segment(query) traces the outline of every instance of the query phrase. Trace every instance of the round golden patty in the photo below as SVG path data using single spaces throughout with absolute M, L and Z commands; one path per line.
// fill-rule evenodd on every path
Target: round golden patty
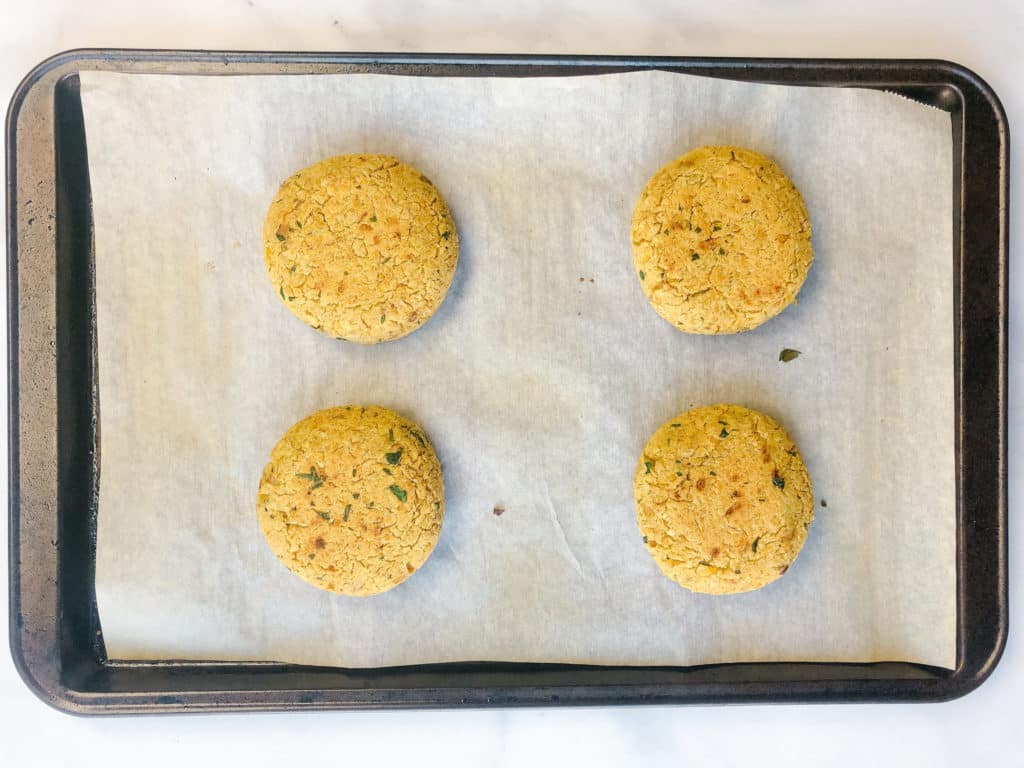
M 434 185 L 415 168 L 385 155 L 345 155 L 326 159 L 296 173 L 283 183 L 267 213 L 263 230 L 266 264 L 275 290 L 287 308 L 312 327 L 337 338 L 368 344 L 400 338 L 423 325 L 441 305 L 455 272 L 459 249 L 458 235 L 447 205 Z
M 441 465 L 428 439 L 415 423 L 386 408 L 347 406 L 318 411 L 295 424 L 275 446 L 261 478 L 257 507 L 259 523 L 274 553 L 288 568 L 314 586 L 346 595 L 365 596 L 383 592 L 403 582 L 426 561 L 438 541 L 444 510 L 444 492 Z
M 687 411 L 662 425 L 651 437 L 641 455 L 633 483 L 639 527 L 649 551 L 665 575 L 692 591 L 715 594 L 737 593 L 761 588 L 785 573 L 803 547 L 814 513 L 811 481 L 798 450 L 781 426 L 762 413 L 735 405 L 718 404 Z
M 634 263 L 643 290 L 657 313 L 684 332 L 703 334 L 735 333 L 755 328 L 794 302 L 812 262 L 811 228 L 806 207 L 798 190 L 775 162 L 755 152 L 737 147 L 709 146 L 695 149 L 663 167 L 651 178 L 640 197 L 633 214 L 631 233 Z

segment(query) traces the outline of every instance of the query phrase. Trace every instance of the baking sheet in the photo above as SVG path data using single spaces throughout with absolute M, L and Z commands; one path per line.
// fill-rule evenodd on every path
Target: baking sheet
M 109 657 L 294 661 L 324 665 L 375 666 L 476 659 L 646 665 L 779 660 L 904 660 L 951 667 L 955 664 L 955 512 L 953 430 L 952 161 L 950 115 L 892 95 L 870 91 L 750 85 L 657 72 L 554 79 L 443 79 L 372 75 L 194 77 L 81 73 L 93 199 L 101 417 L 101 467 L 96 583 L 100 616 Z M 364 348 L 323 337 L 294 318 L 278 301 L 265 274 L 259 231 L 266 208 L 283 177 L 323 157 L 346 152 L 388 152 L 416 165 L 439 187 L 453 209 L 463 249 L 456 279 L 442 309 L 423 329 L 397 342 Z M 429 432 L 445 468 L 447 511 L 438 549 L 419 573 L 390 593 L 370 599 L 338 597 L 308 587 L 275 560 L 255 523 L 255 488 L 272 445 L 292 423 L 315 409 L 343 403 L 379 403 L 408 414 Z M 628 232 L 632 205 L 650 174 L 687 149 L 705 143 L 743 144 L 774 157 L 801 188 L 811 213 L 816 259 L 797 305 L 753 332 L 724 338 L 682 335 L 652 312 L 633 274 Z M 766 411 L 784 424 L 804 452 L 821 506 L 803 553 L 785 577 L 758 592 L 724 598 L 691 594 L 662 577 L 642 545 L 632 509 L 631 478 L 640 449 L 658 424 L 691 405 L 733 401 Z M 789 364 L 777 361 L 783 346 L 803 353 Z

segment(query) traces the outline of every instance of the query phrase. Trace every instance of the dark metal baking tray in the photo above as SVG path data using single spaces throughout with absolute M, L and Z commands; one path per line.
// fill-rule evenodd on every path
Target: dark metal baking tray
M 64 711 L 81 714 L 243 710 L 591 704 L 857 701 L 941 701 L 962 695 L 981 685 L 999 660 L 1007 634 L 1006 456 L 1008 128 L 998 97 L 976 74 L 945 61 L 747 59 L 83 50 L 61 53 L 32 69 L 13 96 L 6 122 L 10 461 L 10 628 L 13 657 L 24 680 L 41 699 Z M 606 667 L 556 664 L 458 663 L 357 670 L 259 662 L 119 662 L 106 659 L 94 592 L 95 534 L 99 472 L 92 236 L 90 186 L 78 80 L 81 70 L 222 75 L 367 72 L 458 77 L 566 76 L 653 69 L 764 83 L 887 89 L 951 113 L 954 160 L 954 242 L 955 404 L 957 517 L 957 662 L 954 671 L 908 663 L 750 663 L 676 667 Z

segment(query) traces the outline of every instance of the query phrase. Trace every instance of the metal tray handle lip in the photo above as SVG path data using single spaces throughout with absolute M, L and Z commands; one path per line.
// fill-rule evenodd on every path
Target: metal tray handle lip
M 835 690 L 843 681 L 824 680 L 766 684 L 756 681 L 723 684 L 707 683 L 697 693 L 687 684 L 604 685 L 600 684 L 479 687 L 442 687 L 309 690 L 300 688 L 265 690 L 241 689 L 191 690 L 148 690 L 113 692 L 83 692 L 62 687 L 44 692 L 30 685 L 32 692 L 54 710 L 77 716 L 143 715 L 189 712 L 268 712 L 284 710 L 366 710 L 483 708 L 516 708 L 541 706 L 682 705 L 792 703 L 828 704 L 841 703 L 939 703 L 953 700 L 967 692 L 952 691 L 939 680 L 930 680 L 927 688 L 912 688 L 895 697 L 894 690 L 911 681 L 878 679 L 860 690 Z
M 1006 125 L 1005 111 L 996 93 L 984 79 L 966 66 L 951 60 L 930 58 L 804 58 L 784 57 L 646 56 L 636 55 L 508 53 L 498 54 L 439 52 L 333 51 L 279 51 L 232 49 L 94 48 L 71 48 L 54 54 L 42 60 L 26 73 L 15 90 L 8 108 L 8 124 L 15 108 L 20 106 L 28 90 L 50 70 L 72 64 L 101 60 L 189 62 L 199 59 L 208 62 L 239 63 L 265 62 L 295 64 L 313 63 L 368 64 L 379 63 L 416 65 L 445 64 L 618 67 L 640 69 L 687 66 L 711 66 L 727 69 L 747 69 L 753 66 L 771 69 L 822 70 L 841 70 L 932 69 L 979 91 L 993 106 L 1001 125 Z
M 1009 632 L 1008 562 L 1009 558 L 1008 529 L 1008 474 L 1007 451 L 1008 429 L 1008 382 L 1009 288 L 1009 258 L 1010 163 L 1011 151 L 1009 124 L 1004 106 L 992 87 L 972 70 L 957 63 L 942 60 L 935 63 L 949 72 L 950 86 L 959 90 L 962 103 L 965 91 L 970 90 L 983 99 L 997 127 L 1002 164 L 997 193 L 1000 201 L 997 215 L 1000 234 L 997 252 L 999 280 L 997 302 L 999 325 L 997 331 L 999 350 L 998 356 L 1002 363 L 997 373 L 997 400 L 999 411 L 998 452 L 998 497 L 996 502 L 997 532 L 999 543 L 996 590 L 998 615 L 991 647 L 987 655 L 968 670 L 964 659 L 960 659 L 957 667 L 951 675 L 943 681 L 945 690 L 941 700 L 946 701 L 962 697 L 976 690 L 990 677 L 1003 657 Z
M 753 65 L 774 69 L 816 69 L 857 70 L 888 69 L 893 67 L 931 69 L 945 73 L 960 86 L 975 89 L 991 106 L 1002 131 L 1008 138 L 1008 124 L 1005 109 L 993 88 L 978 74 L 962 64 L 947 59 L 839 58 L 734 57 L 641 56 L 542 54 L 335 52 L 139 48 L 135 49 L 72 48 L 54 54 L 42 60 L 26 73 L 15 90 L 7 108 L 5 133 L 8 146 L 12 145 L 17 116 L 27 94 L 36 83 L 51 70 L 74 64 L 106 59 L 158 61 L 221 61 L 225 64 L 270 61 L 293 64 L 313 63 L 364 64 L 486 64 L 530 66 L 575 66 L 618 67 L 648 70 L 684 66 L 712 66 L 730 69 L 746 69 Z M 887 83 L 882 79 L 867 87 L 884 87 Z
M 1010 136 L 1008 120 L 1004 106 L 992 86 L 973 70 L 959 63 L 943 59 L 922 62 L 946 74 L 949 86 L 957 92 L 961 105 L 966 105 L 968 92 L 981 99 L 989 110 L 999 136 L 999 156 L 1002 161 L 997 193 L 1001 201 L 997 212 L 1000 235 L 996 257 L 999 263 L 999 279 L 997 305 L 1000 321 L 998 329 L 999 358 L 1003 362 L 997 374 L 997 400 L 999 411 L 998 475 L 999 479 L 996 513 L 999 519 L 999 563 L 997 569 L 997 602 L 998 615 L 995 632 L 990 638 L 992 643 L 985 657 L 978 660 L 968 669 L 966 659 L 960 658 L 956 669 L 942 681 L 935 701 L 950 701 L 972 693 L 990 677 L 1003 657 L 1009 630 L 1008 569 L 1008 490 L 1007 486 L 1008 382 L 1008 363 L 1009 289 L 1008 276 L 1009 260 Z

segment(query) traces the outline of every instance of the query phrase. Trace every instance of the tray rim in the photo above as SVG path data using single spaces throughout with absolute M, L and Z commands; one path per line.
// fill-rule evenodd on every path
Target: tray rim
M 510 706 L 548 704 L 663 703 L 790 701 L 943 701 L 967 694 L 987 679 L 1003 654 L 1008 628 L 1006 510 L 1006 438 L 1008 203 L 1009 134 L 1005 112 L 994 91 L 976 73 L 954 62 L 936 59 L 816 59 L 715 57 L 403 53 L 356 53 L 84 48 L 68 50 L 45 59 L 27 73 L 14 92 L 6 117 L 8 290 L 10 648 L 20 675 L 37 697 L 60 710 L 77 714 L 184 711 L 465 706 Z M 708 68 L 725 77 L 753 67 L 776 73 L 861 74 L 873 72 L 927 70 L 935 76 L 925 84 L 953 89 L 962 104 L 971 94 L 989 111 L 999 134 L 998 237 L 995 325 L 999 366 L 995 376 L 998 428 L 996 456 L 998 479 L 994 517 L 998 561 L 993 572 L 995 626 L 987 640 L 988 652 L 969 669 L 964 662 L 958 617 L 965 597 L 960 575 L 964 528 L 960 466 L 961 415 L 959 411 L 963 335 L 958 333 L 957 353 L 958 667 L 942 677 L 899 680 L 919 684 L 915 689 L 879 688 L 885 680 L 839 678 L 790 682 L 771 691 L 758 690 L 759 683 L 704 684 L 701 695 L 689 696 L 675 685 L 593 685 L 515 686 L 463 689 L 456 687 L 321 689 L 296 690 L 236 690 L 183 691 L 89 692 L 39 674 L 43 667 L 61 662 L 30 651 L 24 639 L 34 628 L 23 621 L 20 574 L 21 532 L 20 379 L 20 327 L 18 271 L 17 134 L 19 116 L 27 100 L 53 70 L 70 70 L 62 78 L 103 63 L 122 66 L 195 64 L 262 65 L 450 66 L 489 66 L 533 68 L 653 69 Z M 841 83 L 821 83 L 827 87 L 859 86 L 879 88 L 921 85 L 921 80 L 854 79 Z M 308 669 L 266 662 L 185 662 L 192 669 L 271 667 L 275 669 Z M 765 668 L 780 663 L 853 669 L 876 665 L 791 662 L 710 665 Z M 174 662 L 103 662 L 104 667 L 126 669 L 159 668 Z M 306 701 L 311 690 L 324 694 L 355 693 L 352 697 L 328 695 Z M 965 256 L 961 251 L 954 262 L 961 269 Z M 229 71 L 230 75 L 273 74 Z M 521 665 L 555 667 L 584 665 Z M 588 73 L 574 70 L 562 76 Z M 59 567 L 55 553 L 49 558 Z

